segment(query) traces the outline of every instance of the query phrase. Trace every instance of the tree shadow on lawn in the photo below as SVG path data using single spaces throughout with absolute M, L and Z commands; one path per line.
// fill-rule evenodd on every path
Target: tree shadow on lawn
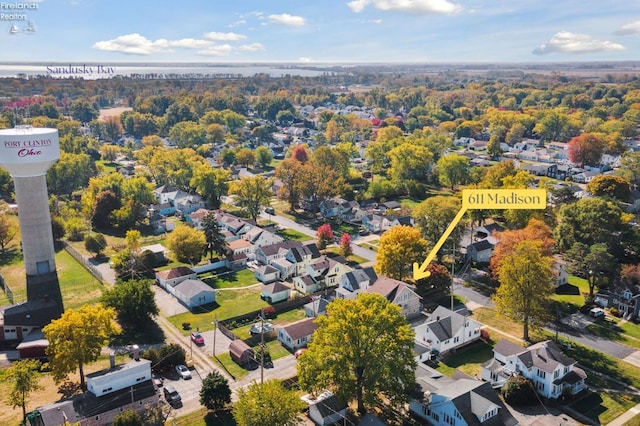
M 133 344 L 155 344 L 164 342 L 166 337 L 161 327 L 156 322 L 151 322 L 149 325 L 143 328 L 131 327 L 123 328 L 122 333 L 113 337 L 109 342 L 109 346 L 121 346 Z
M 8 265 L 19 262 L 22 258 L 21 251 L 16 248 L 11 248 L 6 250 L 0 254 L 0 266 Z
M 580 295 L 580 288 L 576 286 L 568 283 L 557 287 L 555 293 L 559 295 Z
M 603 405 L 603 399 L 599 394 L 589 391 L 585 396 L 567 406 L 586 417 L 594 420 L 597 424 L 601 424 L 599 417 L 609 409 Z

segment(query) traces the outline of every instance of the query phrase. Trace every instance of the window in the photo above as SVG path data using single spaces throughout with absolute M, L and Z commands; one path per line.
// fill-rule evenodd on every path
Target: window
M 554 378 L 558 378 L 560 374 L 560 370 L 555 370 L 554 373 Z
M 544 379 L 546 377 L 546 373 L 543 370 L 537 369 L 537 376 Z
M 460 338 L 456 336 L 454 339 L 454 343 L 458 343 L 459 339 Z

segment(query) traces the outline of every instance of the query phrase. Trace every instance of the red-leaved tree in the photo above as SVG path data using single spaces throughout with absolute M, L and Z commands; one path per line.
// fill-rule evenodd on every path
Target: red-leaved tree
M 583 167 L 586 165 L 599 165 L 604 150 L 605 144 L 597 135 L 590 133 L 584 133 L 571 139 L 568 144 L 568 158 L 574 163 Z
M 331 226 L 328 224 L 322 224 L 317 230 L 318 248 L 323 251 L 329 244 L 333 243 L 334 235 Z
M 339 244 L 339 250 L 340 254 L 346 258 L 346 257 L 350 256 L 353 252 L 352 246 L 351 245 L 351 241 L 352 241 L 351 237 L 348 233 L 344 233 L 341 238 Z

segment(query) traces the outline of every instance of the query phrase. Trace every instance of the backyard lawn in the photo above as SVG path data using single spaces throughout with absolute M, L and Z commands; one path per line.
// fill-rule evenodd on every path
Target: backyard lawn
M 448 376 L 452 376 L 456 369 L 472 377 L 476 375 L 480 378 L 482 370 L 482 364 L 493 357 L 493 348 L 490 344 L 480 341 L 460 350 L 440 361 L 436 370 L 437 370 Z
M 313 240 L 313 237 L 307 235 L 292 229 L 286 228 L 277 230 L 276 234 L 288 240 L 299 241 L 303 242 L 306 241 Z
M 585 297 L 589 292 L 587 280 L 574 276 L 569 276 L 568 284 L 558 287 L 556 294 L 552 295 L 552 299 L 561 303 L 574 305 L 576 309 L 584 305 L 585 301 Z
M 260 298 L 261 288 L 249 288 L 247 289 L 228 291 L 220 291 L 216 297 L 217 303 L 205 307 L 202 311 L 197 313 L 187 312 L 172 316 L 168 318 L 173 325 L 186 336 L 191 331 L 182 329 L 182 323 L 186 322 L 190 323 L 192 329 L 209 330 L 213 329 L 213 321 L 216 316 L 218 320 L 222 320 L 253 311 L 259 310 L 270 305 Z
M 248 269 L 243 269 L 238 271 L 223 272 L 218 274 L 214 273 L 201 275 L 199 278 L 214 289 L 223 289 L 241 287 L 246 287 L 255 284 L 259 282 L 255 276 L 254 272 Z

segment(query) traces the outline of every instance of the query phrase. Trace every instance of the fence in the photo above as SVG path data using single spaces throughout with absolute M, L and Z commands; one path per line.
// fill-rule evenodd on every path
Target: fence
M 14 298 L 12 289 L 9 286 L 5 281 L 2 275 L 0 273 L 0 286 L 4 291 L 7 297 L 11 304 L 14 304 Z
M 92 264 L 73 247 L 63 240 L 64 249 L 77 261 L 84 266 L 86 270 L 94 276 L 101 284 L 105 283 L 102 273 Z

